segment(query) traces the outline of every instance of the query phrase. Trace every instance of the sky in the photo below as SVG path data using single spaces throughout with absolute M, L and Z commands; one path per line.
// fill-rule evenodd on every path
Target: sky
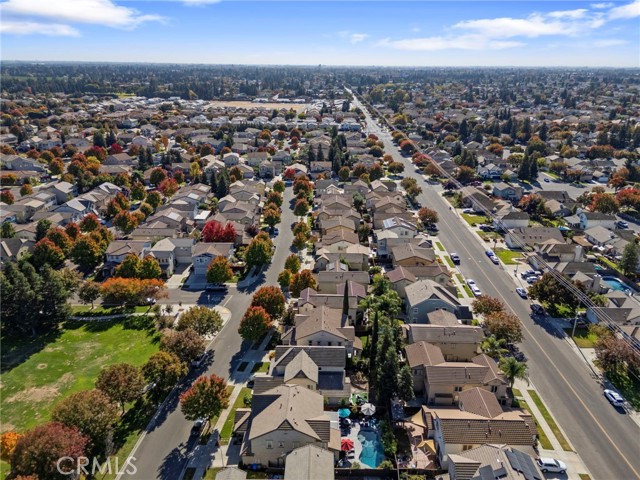
M 640 0 L 603 2 L 537 0 L 467 1 L 446 0 L 428 1 L 344 1 L 140 0 L 1 0 L 0 5 L 0 60 L 86 61 L 221 64 L 448 66 L 640 67 Z

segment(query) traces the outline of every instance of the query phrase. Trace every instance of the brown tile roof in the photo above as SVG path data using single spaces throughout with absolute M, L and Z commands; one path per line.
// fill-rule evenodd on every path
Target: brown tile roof
M 275 350 L 275 355 L 273 363 L 274 368 L 277 367 L 285 368 L 288 364 L 296 356 L 299 351 L 304 350 L 319 367 L 330 367 L 345 368 L 346 364 L 346 351 L 344 346 L 294 346 L 278 345 Z
M 484 383 L 488 383 L 494 380 L 499 380 L 506 385 L 508 383 L 504 374 L 500 369 L 497 363 L 494 359 L 490 357 L 485 354 L 481 354 L 471 359 L 471 362 L 480 365 L 488 367 L 487 373 L 484 379 Z
M 313 381 L 317 384 L 318 382 L 318 367 L 304 350 L 301 350 L 285 368 L 284 377 L 283 379 L 285 383 L 294 378 L 303 377 Z
M 445 363 L 444 357 L 440 348 L 432 344 L 425 342 L 418 342 L 405 347 L 407 357 L 410 367 L 434 365 Z
M 489 418 L 494 418 L 501 414 L 503 411 L 494 394 L 486 390 L 476 387 L 459 393 L 459 401 L 460 409 L 462 410 Z
M 407 280 L 414 283 L 417 279 L 411 272 L 404 267 L 398 265 L 398 267 L 386 273 L 387 277 L 391 283 L 395 283 L 401 280 Z

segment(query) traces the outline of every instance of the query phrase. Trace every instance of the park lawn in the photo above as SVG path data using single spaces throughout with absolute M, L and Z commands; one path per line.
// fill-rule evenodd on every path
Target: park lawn
M 560 430 L 555 421 L 548 410 L 547 410 L 546 406 L 538 395 L 536 391 L 532 390 L 528 390 L 528 392 L 531 396 L 534 402 L 540 411 L 548 425 L 556 437 L 562 448 L 566 451 L 573 451 L 570 446 L 568 442 Z
M 94 388 L 95 380 L 102 369 L 111 364 L 127 362 L 137 366 L 144 364 L 152 354 L 159 350 L 158 337 L 151 320 L 144 317 L 128 317 L 130 318 L 103 322 L 73 322 L 64 329 L 58 337 L 36 352 L 32 352 L 25 360 L 3 373 L 2 384 L 2 393 L 3 431 L 10 430 L 23 431 L 49 420 L 52 407 L 66 397 L 73 393 Z M 12 352 L 12 356 L 17 356 L 15 347 Z
M 86 314 L 86 316 L 100 316 L 124 314 L 141 313 L 145 313 L 150 310 L 149 306 L 123 307 L 106 307 L 99 305 L 92 309 L 90 305 L 75 305 L 71 307 L 72 314 L 77 315 Z
M 247 387 L 242 387 L 231 409 L 220 433 L 221 444 L 228 444 L 231 437 L 234 424 L 235 415 L 236 409 L 244 407 L 244 397 L 247 395 L 252 396 L 252 389 Z
M 264 373 L 268 372 L 270 364 L 270 362 L 256 362 L 252 368 L 252 373 Z
M 522 258 L 522 252 L 514 251 L 501 248 L 496 248 L 495 251 L 496 254 L 504 264 L 509 265 L 516 265 L 520 263 L 514 260 Z
M 477 224 L 481 224 L 485 223 L 487 219 L 485 216 L 469 214 L 462 213 L 461 215 L 466 222 L 471 226 L 473 227 Z
M 576 328 L 575 334 L 572 338 L 573 340 L 579 348 L 595 348 L 595 345 L 598 340 L 598 336 L 594 333 L 590 333 L 588 328 Z M 565 332 L 570 336 L 574 328 L 564 328 Z

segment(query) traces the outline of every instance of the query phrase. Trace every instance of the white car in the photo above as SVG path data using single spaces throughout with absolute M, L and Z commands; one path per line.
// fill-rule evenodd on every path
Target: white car
M 472 279 L 466 279 L 466 282 L 469 287 L 473 286 L 474 284 L 475 286 L 475 281 Z
M 516 287 L 516 292 L 521 298 L 526 299 L 527 299 L 527 293 L 524 288 L 518 287 L 517 289 Z
M 604 394 L 607 399 L 613 406 L 618 407 L 624 407 L 624 405 L 625 401 L 623 397 L 615 391 L 609 389 L 605 389 Z
M 479 296 L 483 294 L 482 293 L 478 287 L 474 284 L 474 285 L 470 287 L 472 291 L 472 292 L 475 296 Z
M 540 469 L 543 473 L 554 472 L 564 474 L 567 468 L 566 464 L 562 461 L 547 457 L 540 457 L 537 462 Z

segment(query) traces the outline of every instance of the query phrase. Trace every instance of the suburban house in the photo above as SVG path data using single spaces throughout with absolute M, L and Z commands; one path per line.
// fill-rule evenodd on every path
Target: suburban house
M 445 360 L 449 362 L 471 361 L 471 359 L 482 353 L 481 344 L 484 339 L 484 334 L 482 327 L 478 326 L 455 324 L 457 325 L 443 325 L 431 324 L 403 324 L 403 329 L 406 340 L 408 344 L 412 344 L 421 342 L 425 342 L 440 348 Z
M 335 456 L 332 452 L 319 446 L 310 444 L 296 449 L 287 455 L 285 465 L 284 480 L 315 480 L 319 479 L 326 480 L 334 480 L 335 476 L 334 471 Z M 218 472 L 216 479 L 221 478 Z
M 151 242 L 142 240 L 115 240 L 110 243 L 105 252 L 105 263 L 103 269 L 106 275 L 111 275 L 114 269 L 124 260 L 126 256 L 132 254 L 142 259 L 148 254 L 151 247 Z
M 590 227 L 584 231 L 584 235 L 587 241 L 588 241 L 593 245 L 599 247 L 603 247 L 608 244 L 612 244 L 611 243 L 618 238 L 612 231 L 603 226 L 599 225 L 598 226 Z
M 335 309 L 343 309 L 345 303 L 344 294 L 345 284 L 339 284 L 337 287 L 337 293 L 333 293 L 317 292 L 316 290 L 309 288 L 304 289 L 297 300 L 296 305 L 300 311 L 307 311 L 307 308 L 314 308 L 324 306 Z M 357 318 L 359 311 L 359 304 L 366 296 L 367 289 L 364 285 L 353 282 L 347 282 L 347 293 L 348 315 L 352 320 Z
M 149 251 L 149 255 L 156 258 L 164 274 L 167 278 L 173 275 L 176 266 L 180 264 L 183 265 L 190 265 L 192 261 L 192 253 L 194 242 L 193 238 L 186 237 L 184 238 L 164 238 L 153 245 Z
M 559 228 L 539 227 L 522 227 L 520 228 L 515 228 L 506 235 L 505 240 L 505 244 L 512 249 L 521 249 L 523 244 L 529 247 L 534 247 L 537 245 L 548 243 L 566 243 Z
M 421 280 L 405 287 L 405 302 L 408 318 L 407 323 L 427 323 L 429 313 L 439 309 L 443 309 L 455 313 L 460 305 L 456 293 L 448 288 L 441 285 L 431 280 Z
M 359 270 L 350 271 L 348 266 L 339 260 L 328 264 L 325 271 L 318 272 L 315 275 L 318 285 L 318 291 L 325 293 L 337 293 L 337 285 L 348 282 L 353 282 L 365 285 L 369 285 L 369 275 L 367 271 L 357 271 Z
M 420 247 L 411 243 L 407 243 L 393 247 L 391 254 L 392 261 L 395 266 L 402 266 L 406 267 L 413 266 L 425 266 L 430 265 L 436 262 L 436 256 L 434 250 L 431 248 Z
M 577 214 L 580 220 L 579 229 L 586 230 L 593 227 L 600 226 L 609 229 L 614 229 L 615 227 L 616 219 L 615 215 L 604 214 L 599 212 L 594 212 L 582 211 Z
M 511 211 L 501 215 L 497 215 L 493 222 L 493 226 L 497 229 L 510 229 L 527 227 L 529 222 L 530 217 L 527 212 L 515 211 Z
M 480 354 L 472 357 L 470 361 L 447 361 L 444 356 L 440 347 L 423 341 L 406 345 L 405 350 L 409 366 L 412 372 L 414 390 L 423 396 L 427 404 L 447 405 L 458 404 L 460 393 L 466 390 L 477 387 L 487 390 L 502 404 L 510 403 L 510 398 L 507 393 L 508 383 L 505 377 L 494 360 L 486 355 Z
M 414 222 L 408 222 L 400 218 L 396 217 L 392 217 L 387 219 L 383 220 L 383 230 L 393 232 L 397 234 L 399 238 L 403 238 L 403 239 L 416 237 L 418 231 L 417 227 Z
M 487 444 L 470 449 L 457 454 L 452 453 L 448 455 L 448 474 L 450 480 L 491 479 L 518 480 L 540 480 L 545 478 L 538 465 L 531 455 L 515 448 L 501 444 Z
M 225 242 L 211 243 L 200 242 L 194 245 L 192 252 L 193 274 L 199 276 L 206 276 L 207 270 L 210 264 L 217 256 L 222 256 L 230 259 L 234 251 L 234 244 Z
M 324 400 L 321 394 L 298 385 L 284 385 L 253 396 L 251 409 L 239 408 L 235 412 L 234 434 L 241 437 L 240 457 L 244 464 L 256 464 L 266 466 L 284 466 L 286 455 L 298 448 L 310 444 L 319 446 L 332 452 L 336 461 L 340 450 L 340 432 L 337 426 L 338 420 L 336 412 L 324 412 Z
M 492 193 L 494 196 L 504 200 L 508 200 L 517 201 L 523 196 L 523 191 L 522 187 L 518 186 L 514 186 L 507 184 L 503 182 L 498 183 L 494 184 Z

